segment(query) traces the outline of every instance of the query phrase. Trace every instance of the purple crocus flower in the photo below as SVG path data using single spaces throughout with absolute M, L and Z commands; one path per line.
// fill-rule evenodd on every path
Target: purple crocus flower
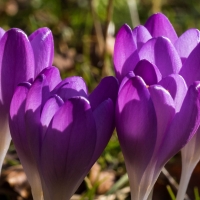
M 50 67 L 43 70 L 34 81 L 32 84 L 26 82 L 19 85 L 15 91 L 11 104 L 10 115 L 10 122 L 11 134 L 19 156 L 30 181 L 35 174 L 41 180 L 44 194 L 44 200 L 51 200 L 57 199 L 62 200 L 68 200 L 76 190 L 91 167 L 101 154 L 108 142 L 112 134 L 114 127 L 114 105 L 117 97 L 118 87 L 118 81 L 113 77 L 105 77 L 89 96 L 86 85 L 84 81 L 81 77 L 69 77 L 62 81 L 59 75 L 58 68 Z M 34 199 L 38 199 L 39 195 L 35 195 Z
M 199 117 L 199 82 L 194 82 L 200 80 L 199 66 L 200 60 L 199 55 L 199 31 L 195 29 L 190 29 L 178 38 L 176 32 L 166 16 L 160 13 L 151 16 L 147 21 L 144 26 L 140 25 L 132 30 L 128 25 L 123 25 L 117 34 L 114 55 L 114 60 L 116 76 L 121 83 L 117 101 L 116 126 L 120 142 L 125 159 L 127 169 L 130 180 L 132 199 L 141 199 L 146 200 L 164 164 L 184 146 L 189 142 L 200 124 Z
M 194 134 L 200 122 L 200 99 L 199 92 L 200 82 L 196 83 L 189 88 L 186 94 L 186 96 L 181 93 L 181 90 L 176 90 L 170 82 L 178 83 L 175 76 L 169 77 L 164 84 L 168 83 L 169 88 L 175 95 L 174 100 L 169 92 L 165 88 L 158 84 L 147 86 L 141 77 L 135 76 L 136 77 L 129 78 L 119 91 L 116 110 L 116 127 L 120 143 L 125 160 L 127 171 L 129 176 L 132 199 L 146 200 L 165 163 L 183 147 L 190 139 Z
M 174 40 L 173 44 L 178 54 L 181 59 L 182 64 L 178 73 L 184 78 L 189 87 L 195 81 L 200 81 L 200 60 L 199 56 L 200 50 L 200 34 L 199 30 L 195 29 L 189 29 L 183 33 L 180 37 Z M 181 179 L 179 188 L 176 199 L 180 200 L 184 199 L 184 196 L 193 170 L 200 159 L 200 149 L 198 144 L 200 143 L 200 129 L 199 127 L 194 136 L 186 145 L 181 151 L 182 159 L 182 168 Z M 149 19 L 149 25 L 154 26 L 160 20 L 160 29 L 163 29 L 165 27 L 165 23 L 161 23 L 161 16 L 159 19 L 156 15 Z M 162 36 L 158 31 L 157 34 L 158 36 Z M 172 41 L 171 38 L 168 39 Z
M 8 123 L 8 115 L 12 96 L 16 87 L 20 82 L 27 81 L 31 79 L 34 79 L 37 74 L 44 68 L 52 65 L 54 48 L 53 43 L 53 38 L 51 32 L 48 28 L 41 28 L 32 33 L 29 39 L 26 34 L 22 30 L 15 28 L 5 31 L 2 29 L 0 29 L 0 125 L 1 129 L 0 133 L 1 137 L 0 144 L 0 169 L 2 166 L 2 164 L 10 143 L 11 138 L 10 135 Z

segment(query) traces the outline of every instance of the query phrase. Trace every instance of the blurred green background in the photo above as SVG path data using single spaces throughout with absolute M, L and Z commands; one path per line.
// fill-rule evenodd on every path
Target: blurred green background
M 200 2 L 196 0 L 109 0 L 0 0 L 0 26 L 6 30 L 12 27 L 18 27 L 25 31 L 28 35 L 38 28 L 45 26 L 50 28 L 53 32 L 55 43 L 55 59 L 54 63 L 61 70 L 63 77 L 71 75 L 82 75 L 88 84 L 89 89 L 93 89 L 102 76 L 109 75 L 113 75 L 112 61 L 111 60 L 115 34 L 122 24 L 128 23 L 132 28 L 140 23 L 144 24 L 148 17 L 153 13 L 162 11 L 169 18 L 179 35 L 188 28 L 194 27 L 199 28 L 200 10 Z M 107 46 L 108 51 L 105 51 L 105 46 Z M 107 38 L 105 37 L 108 29 Z
M 139 24 L 144 24 L 148 17 L 152 14 L 158 12 L 163 12 L 170 20 L 179 35 L 189 28 L 195 28 L 200 29 L 200 1 L 196 0 L 112 0 L 0 0 L 0 26 L 6 30 L 15 27 L 21 28 L 29 35 L 38 28 L 43 27 L 49 27 L 52 31 L 54 37 L 55 47 L 55 52 L 54 65 L 60 69 L 63 78 L 74 75 L 82 76 L 85 80 L 90 91 L 96 87 L 102 77 L 109 75 L 114 75 L 113 64 L 112 58 L 115 36 L 120 26 L 126 23 L 133 27 Z M 77 192 L 77 199 L 85 198 L 90 199 L 100 199 L 99 195 L 107 193 L 114 195 L 113 199 L 130 199 L 125 167 L 122 154 L 115 132 L 107 147 L 98 161 L 97 165 L 86 179 Z M 0 183 L 0 199 L 31 199 L 29 188 L 18 182 L 14 186 L 10 184 L 8 174 L 14 169 L 18 175 L 22 172 L 15 170 L 20 164 L 12 143 L 4 164 L 4 171 Z M 159 199 L 170 199 L 166 188 L 166 184 L 170 184 L 165 176 L 161 175 L 155 188 L 154 200 Z M 178 182 L 180 175 L 180 155 L 178 155 L 170 161 L 167 168 Z M 200 183 L 193 181 L 193 185 L 189 186 L 189 193 L 193 198 L 193 192 L 194 186 L 200 185 Z M 102 189 L 100 186 L 105 179 L 111 181 Z M 101 175 L 104 177 L 101 181 L 97 177 Z M 27 195 L 23 195 L 24 187 L 27 192 Z M 105 177 L 101 174 L 105 173 Z

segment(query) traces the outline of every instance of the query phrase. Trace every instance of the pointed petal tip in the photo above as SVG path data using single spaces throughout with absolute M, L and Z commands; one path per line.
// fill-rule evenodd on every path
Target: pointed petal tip
M 118 80 L 115 77 L 111 76 L 107 76 L 109 77 L 104 77 L 100 82 L 99 84 L 93 91 L 89 96 L 89 100 L 91 104 L 92 109 L 95 110 L 96 106 L 97 108 L 99 104 L 100 106 L 100 103 L 109 98 L 111 98 L 114 103 L 116 102 L 119 86 Z
M 172 74 L 162 79 L 159 83 L 161 85 L 167 90 L 169 91 L 171 95 L 174 100 L 175 104 L 176 112 L 179 112 L 180 109 L 183 101 L 187 92 L 188 89 L 186 84 L 185 81 L 181 75 L 177 74 Z
M 79 106 L 79 104 L 81 109 L 85 108 L 84 109 L 85 111 L 91 109 L 91 106 L 89 100 L 82 96 L 75 96 L 71 98 L 70 98 L 67 100 L 65 102 L 66 105 L 69 104 L 69 101 L 72 105 L 77 106 L 75 105 Z
M 193 86 L 198 93 L 199 95 L 199 99 L 200 97 L 200 81 L 195 81 L 192 86 Z
M 60 76 L 60 72 L 58 68 L 54 66 L 49 66 L 45 68 L 37 75 L 43 74 L 47 76 L 49 75 L 53 75 L 56 76 L 57 79 L 57 76 Z M 61 81 L 61 76 L 60 79 Z
M 20 83 L 19 83 L 17 87 L 20 86 L 27 87 L 25 88 L 30 88 L 32 84 L 29 82 L 22 82 Z
M 131 31 L 132 31 L 132 30 L 128 24 L 126 23 L 122 25 L 119 30 L 118 34 L 119 34 L 124 31 L 128 32 Z
M 43 41 L 50 33 L 53 38 L 51 30 L 47 27 L 43 27 L 41 28 L 40 28 L 36 30 L 29 36 L 29 40 L 32 41 L 37 35 L 41 34 L 43 35 L 42 39 L 43 37 Z
M 192 51 L 184 63 L 180 71 L 181 76 L 182 75 L 186 82 L 189 87 L 195 81 L 200 80 L 200 72 L 199 74 L 200 66 L 200 59 L 199 55 L 200 47 L 200 43 L 197 44 L 197 45 Z
M 59 102 L 57 103 L 61 106 L 63 103 L 64 105 L 64 102 L 60 96 L 56 94 L 54 94 L 49 98 L 54 98 Z
M 121 89 L 119 90 L 121 91 L 123 87 L 127 84 L 132 84 L 132 82 L 139 83 L 137 84 L 142 85 L 146 87 L 147 87 L 146 83 L 145 82 L 142 77 L 141 77 L 137 75 L 133 76 L 128 77 L 128 79 L 124 84 L 121 88 L 120 86 Z
M 130 101 L 132 101 L 133 98 L 140 99 L 139 94 L 146 96 L 146 98 L 149 98 L 150 96 L 148 89 L 147 89 L 148 87 L 144 81 L 140 76 L 136 76 L 129 78 L 126 82 L 121 88 L 118 95 L 117 102 L 118 108 L 118 112 L 120 113 L 125 105 Z M 134 91 L 137 90 L 138 92 L 138 93 Z
M 155 84 L 157 85 L 152 85 L 147 88 L 151 91 L 156 90 L 157 90 L 161 91 L 166 94 L 171 96 L 171 95 L 168 90 L 167 90 L 163 87 L 160 85 Z
M 40 122 L 41 120 L 42 129 L 41 133 L 43 138 L 44 138 L 47 128 L 49 125 L 51 121 L 51 120 L 55 114 L 60 108 L 64 103 L 62 99 L 57 95 L 52 95 L 45 103 L 42 109 L 41 113 Z
M 134 54 L 137 48 L 134 40 L 132 31 L 130 27 L 126 24 L 124 24 L 120 29 L 117 34 L 114 47 L 114 52 L 113 59 L 115 71 L 117 78 L 121 81 L 123 77 L 123 75 L 124 77 L 129 70 L 130 72 L 129 68 L 133 68 L 139 58 L 138 55 Z
M 51 93 L 56 94 L 58 94 L 64 101 L 75 96 L 85 96 L 83 97 L 88 98 L 88 93 L 87 86 L 83 78 L 78 76 L 73 76 L 71 77 L 65 78 L 64 80 L 60 81 L 52 91 Z M 52 78 L 54 78 L 53 76 Z
M 74 101 L 78 100 L 86 102 L 85 103 L 90 105 L 90 102 L 88 101 L 89 100 L 82 96 L 76 96 L 71 98 L 68 100 L 73 100 L 71 101 L 76 100 Z
M 131 79 L 135 79 L 135 81 L 136 81 L 142 85 L 146 86 L 147 87 L 146 83 L 145 82 L 142 77 L 138 76 L 134 76 L 136 77 L 131 77 Z
M 0 26 L 0 40 L 2 38 L 6 31 L 2 28 Z
M 119 51 L 118 48 L 118 47 L 122 45 L 123 44 L 119 44 L 123 41 L 124 38 L 129 38 L 127 39 L 131 38 L 133 39 L 132 35 L 132 31 L 129 25 L 127 24 L 125 24 L 121 26 L 118 32 L 116 37 L 116 41 L 114 47 L 114 55 Z M 117 57 L 114 56 L 114 64 L 117 60 Z
M 135 76 L 134 72 L 133 71 L 129 71 L 126 76 L 122 79 L 119 89 L 118 93 L 119 92 L 120 92 L 121 89 L 126 82 L 131 78 Z
M 53 36 L 51 30 L 45 27 L 46 28 L 42 28 L 38 29 L 29 36 L 29 40 L 31 44 L 34 53 L 35 61 L 35 75 L 37 75 L 45 68 L 52 65 L 53 61 L 54 53 L 54 45 Z
M 188 29 L 182 34 L 174 44 L 175 47 L 178 53 L 182 60 L 183 65 L 184 63 L 188 57 L 195 47 L 199 44 L 200 40 L 200 31 L 197 29 Z
M 103 80 L 100 81 L 108 80 L 106 81 L 112 82 L 114 82 L 112 83 L 119 86 L 119 82 L 117 78 L 113 76 L 107 76 L 101 79 Z
M 12 37 L 21 36 L 25 38 L 27 41 L 28 39 L 28 37 L 24 31 L 18 28 L 12 28 L 5 33 L 12 36 Z
M 34 82 L 39 81 L 39 82 L 43 82 L 46 78 L 45 74 L 41 73 L 43 74 L 39 74 L 34 81 Z
M 152 15 L 148 18 L 148 19 L 144 26 L 147 28 L 153 37 L 164 36 L 165 36 L 170 39 L 173 44 L 178 38 L 178 37 L 171 23 L 167 17 L 163 14 L 161 13 L 157 13 Z
M 162 76 L 159 70 L 156 65 L 155 65 L 149 61 L 145 59 L 143 59 L 139 61 L 134 70 L 134 73 L 139 76 L 141 76 L 146 83 L 147 85 L 151 85 L 156 84 L 162 79 Z
M 48 81 L 50 90 L 51 92 L 62 80 L 60 76 L 60 72 L 58 68 L 53 66 L 49 66 L 51 67 L 44 68 L 40 73 L 40 74 L 44 74 L 46 77 Z
M 134 40 L 136 45 L 137 45 L 137 50 L 139 51 L 144 44 L 150 39 L 153 37 L 151 35 L 145 26 L 141 25 L 140 25 L 136 27 L 132 30 Z

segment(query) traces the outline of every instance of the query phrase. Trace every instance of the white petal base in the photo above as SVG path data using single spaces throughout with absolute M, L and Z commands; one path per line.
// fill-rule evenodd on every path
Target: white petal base
M 9 122 L 5 122 L 5 123 L 0 124 L 4 126 L 2 127 L 1 125 L 0 129 L 1 127 L 0 134 L 0 173 L 1 171 L 4 159 L 9 148 L 11 139 L 8 123 Z
M 181 178 L 180 183 L 178 190 L 177 197 L 176 195 L 176 200 L 184 200 L 186 192 L 191 176 L 194 169 L 197 163 L 184 163 L 182 166 Z

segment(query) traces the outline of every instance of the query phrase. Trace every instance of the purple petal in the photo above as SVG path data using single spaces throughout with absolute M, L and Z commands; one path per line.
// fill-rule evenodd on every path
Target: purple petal
M 175 74 L 173 74 L 161 80 L 159 83 L 161 85 L 167 90 L 168 90 L 174 100 L 176 112 L 179 112 L 182 105 L 182 104 L 187 92 L 187 86 L 184 80 L 181 75 Z
M 78 183 L 80 184 L 88 170 L 88 166 L 90 162 L 95 148 L 96 138 L 96 130 L 95 123 L 91 109 L 88 101 L 83 97 L 78 97 L 67 100 L 63 106 L 59 110 L 55 115 L 52 121 L 50 126 L 47 131 L 42 145 L 41 158 L 40 164 L 41 162 L 42 175 L 44 179 L 48 189 L 51 199 L 63 199 L 63 197 L 69 200 L 73 193 L 76 188 Z
M 162 37 L 158 37 L 156 40 L 155 38 L 150 40 L 144 45 L 143 46 L 139 52 L 140 61 L 141 59 L 145 59 L 157 66 L 161 73 L 163 77 L 165 77 L 173 73 L 178 73 L 182 65 L 180 58 L 175 48 L 171 42 L 166 38 Z
M 200 81 L 199 83 L 191 85 L 189 88 L 181 108 L 180 112 L 176 114 L 170 126 L 168 131 L 166 133 L 162 143 L 161 142 L 160 148 L 158 152 L 157 159 L 158 157 L 157 167 L 160 168 L 185 145 L 192 137 L 196 131 L 200 123 L 200 91 Z
M 27 176 L 27 177 L 32 189 L 32 193 L 35 190 L 39 191 L 43 189 L 41 189 L 41 184 L 39 174 L 37 167 L 37 166 L 33 157 L 29 146 L 28 139 L 26 133 L 25 118 L 25 106 L 27 94 L 31 85 L 27 82 L 23 83 L 21 83 L 16 89 L 11 102 L 10 111 L 10 130 L 15 147 L 17 151 L 17 153 L 23 166 L 23 168 Z
M 26 161 L 26 162 L 31 160 L 31 153 L 29 147 L 27 138 L 26 133 L 25 118 L 24 120 L 25 110 L 25 106 L 27 94 L 31 86 L 30 83 L 25 82 L 27 83 L 23 83 L 18 86 L 17 87 L 13 96 L 10 107 L 10 115 L 9 119 L 10 123 L 10 130 L 13 141 L 16 149 L 23 164 L 24 160 Z
M 48 127 L 51 120 L 55 114 L 64 103 L 64 101 L 57 95 L 55 95 L 53 96 L 47 100 L 47 101 L 44 105 L 43 110 L 42 108 L 41 119 L 41 123 L 43 131 L 43 137 L 45 133 L 47 128 Z
M 148 164 L 151 159 L 154 149 L 156 140 L 157 128 L 156 120 L 156 116 L 153 104 L 151 100 L 150 95 L 145 83 L 141 78 L 136 76 L 127 81 L 120 91 L 118 95 L 116 110 L 116 127 L 120 143 L 125 160 L 126 164 L 131 164 L 134 170 L 135 177 L 139 182 Z
M 48 83 L 46 79 L 45 75 L 41 75 L 37 77 L 29 91 L 27 97 L 25 109 L 25 119 L 27 135 L 31 151 L 33 156 L 34 156 L 35 162 L 36 162 L 40 161 L 38 160 L 40 155 L 40 145 L 42 138 L 42 130 L 40 118 L 41 112 L 42 107 L 49 97 L 49 90 Z
M 145 43 L 150 39 L 152 38 L 151 34 L 149 32 L 144 26 L 140 25 L 136 27 L 135 27 L 132 32 L 133 32 L 133 36 L 135 43 L 136 45 L 137 43 L 137 49 L 140 50 L 140 49 L 143 45 Z
M 47 100 L 42 110 L 41 117 L 41 123 L 43 131 L 43 137 L 45 133 L 47 128 L 48 127 L 51 120 L 55 114 L 64 103 L 62 99 L 57 95 L 55 95 L 53 96 Z
M 0 29 L 0 41 L 1 39 L 5 33 L 5 30 L 1 28 Z
M 82 96 L 86 98 L 88 98 L 87 91 L 87 87 L 82 77 L 74 76 L 75 77 L 70 77 L 65 79 L 58 84 L 52 92 L 52 94 L 56 94 L 58 95 L 65 101 L 70 98 L 77 96 Z
M 91 105 L 92 110 L 95 110 L 103 101 L 108 99 L 109 98 L 111 99 L 114 104 L 115 104 L 117 98 L 118 90 L 119 87 L 118 82 L 116 78 L 112 76 L 108 76 L 108 77 L 103 78 L 99 84 L 93 91 L 89 96 L 89 100 Z
M 196 47 L 200 40 L 200 34 L 199 30 L 195 29 L 189 29 L 181 35 L 175 43 L 174 45 L 180 57 L 181 57 L 182 63 L 186 62 L 185 61 L 188 57 L 194 48 Z
M 192 163 L 193 166 L 197 166 L 195 165 L 199 162 L 200 158 L 200 150 L 199 146 L 200 138 L 200 127 L 199 127 L 196 132 L 194 136 L 192 138 L 181 150 L 182 163 L 186 166 Z
M 164 137 L 167 130 L 172 120 L 175 115 L 175 107 L 174 102 L 169 92 L 161 86 L 159 85 L 152 85 L 154 86 L 150 86 L 149 89 L 156 113 L 157 121 L 157 134 L 156 147 L 155 151 L 156 151 L 162 141 L 163 137 Z
M 110 139 L 114 129 L 114 105 L 111 99 L 108 99 L 103 102 L 94 110 L 93 114 L 96 124 L 97 135 L 97 139 L 95 148 L 94 152 L 93 157 L 90 163 L 90 167 L 95 163 L 105 148 L 108 143 L 108 142 Z
M 134 72 L 132 71 L 130 71 L 123 79 L 120 85 L 119 90 L 120 91 L 124 84 L 131 78 L 135 76 Z
M 143 60 L 139 61 L 134 70 L 135 75 L 141 76 L 147 85 L 152 85 L 157 83 L 161 80 L 162 76 L 160 72 L 156 66 L 151 63 L 147 60 Z
M 199 54 L 200 50 L 200 45 L 199 43 L 191 53 L 187 59 L 184 63 L 180 71 L 180 75 L 182 75 L 186 82 L 189 87 L 195 81 L 196 81 L 200 80 L 200 58 Z
M 51 92 L 62 80 L 60 76 L 60 72 L 59 72 L 58 68 L 51 66 L 53 67 L 48 67 L 44 69 L 40 72 L 40 74 L 44 74 L 45 75 L 48 82 L 49 88 Z
M 29 36 L 29 39 L 31 43 L 33 49 L 35 61 L 35 77 L 45 68 L 51 66 L 52 66 L 54 55 L 54 47 L 53 36 L 51 30 L 47 28 L 42 28 L 38 29 Z
M 158 85 L 154 85 L 149 87 L 149 89 L 153 103 L 155 108 L 157 119 L 157 132 L 156 145 L 154 151 L 154 155 L 151 159 L 147 166 L 141 179 L 142 180 L 136 180 L 135 170 L 134 166 L 130 165 L 133 163 L 127 163 L 126 161 L 126 166 L 128 173 L 130 182 L 132 199 L 133 198 L 138 199 L 147 199 L 152 188 L 157 178 L 160 173 L 161 169 L 155 171 L 155 166 L 157 157 L 155 156 L 155 152 L 157 152 L 159 146 L 167 129 L 170 122 L 173 118 L 175 113 L 173 100 L 168 92 L 162 87 Z M 151 134 L 151 130 L 150 129 L 147 135 Z M 146 140 L 142 145 L 146 145 Z M 140 188 L 138 191 L 138 184 Z
M 154 14 L 150 17 L 148 19 L 144 26 L 148 29 L 152 36 L 155 37 L 163 36 L 169 38 L 172 43 L 174 43 L 178 38 L 176 33 L 172 25 L 168 19 L 165 15 L 161 13 L 156 13 L 158 14 Z
M 1 90 L 3 102 L 7 109 L 8 110 L 12 96 L 17 85 L 21 82 L 27 81 L 32 78 L 34 77 L 34 61 L 33 52 L 29 41 L 26 35 L 22 30 L 18 29 L 10 29 L 10 30 L 6 32 L 0 41 L 0 45 L 2 50 L 0 52 L 0 62 Z
M 131 28 L 126 24 L 120 28 L 120 29 L 116 37 L 114 51 L 114 63 L 116 76 L 120 82 L 123 78 L 128 72 L 133 70 L 136 64 L 139 60 L 137 52 L 137 48 L 133 38 L 133 36 Z

